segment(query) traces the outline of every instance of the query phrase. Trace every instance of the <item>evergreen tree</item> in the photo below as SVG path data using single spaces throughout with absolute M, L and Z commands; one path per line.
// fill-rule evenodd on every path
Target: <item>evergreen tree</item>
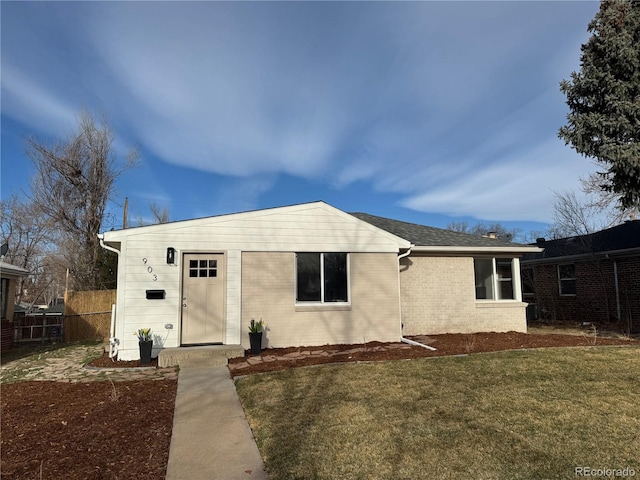
M 624 0 L 608 0 L 602 2 L 599 11 L 589 25 L 588 30 L 593 35 L 581 48 L 581 71 L 571 73 L 571 81 L 561 81 L 560 89 L 566 96 L 570 112 L 567 116 L 567 124 L 559 129 L 559 137 L 581 154 L 594 159 L 604 167 L 604 171 L 598 172 L 601 189 L 618 195 L 621 208 L 637 208 L 640 204 L 640 1 Z

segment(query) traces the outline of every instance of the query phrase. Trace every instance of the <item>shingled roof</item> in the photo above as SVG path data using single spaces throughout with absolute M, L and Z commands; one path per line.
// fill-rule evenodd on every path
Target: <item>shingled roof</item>
M 633 250 L 640 250 L 640 220 L 634 220 L 591 234 L 547 241 L 541 240 L 535 244 L 544 248 L 544 252 L 525 256 L 524 260 L 542 260 L 562 257 L 597 254 L 602 254 L 614 252 L 623 252 Z
M 381 217 L 364 213 L 357 212 L 349 214 L 355 217 L 406 240 L 417 246 L 469 247 L 509 247 L 520 246 L 517 244 L 501 240 L 432 227 Z

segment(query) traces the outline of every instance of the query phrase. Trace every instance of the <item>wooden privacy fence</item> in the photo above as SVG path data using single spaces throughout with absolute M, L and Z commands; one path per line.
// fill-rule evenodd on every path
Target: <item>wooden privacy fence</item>
M 107 340 L 110 336 L 110 325 L 112 304 L 116 303 L 116 290 L 100 290 L 96 291 L 87 291 L 69 292 L 65 302 L 65 342 L 89 340 Z

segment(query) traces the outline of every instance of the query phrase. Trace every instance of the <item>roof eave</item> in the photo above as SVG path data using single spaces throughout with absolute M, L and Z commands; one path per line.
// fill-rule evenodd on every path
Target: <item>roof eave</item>
M 523 263 L 529 264 L 540 263 L 560 263 L 587 259 L 596 257 L 615 258 L 613 259 L 628 256 L 632 256 L 640 253 L 640 247 L 635 247 L 633 248 L 598 252 L 569 255 L 560 255 L 548 257 L 523 260 Z
M 450 246 L 416 246 L 412 248 L 412 252 L 431 253 L 455 253 L 459 254 L 463 253 L 468 254 L 488 254 L 511 253 L 515 254 L 536 253 L 544 252 L 544 249 L 539 247 L 523 246 Z
M 20 267 L 14 265 L 8 264 L 2 262 L 0 265 L 0 272 L 2 273 L 2 277 L 8 278 L 9 277 L 16 278 L 21 277 L 25 277 L 29 275 L 29 271 Z

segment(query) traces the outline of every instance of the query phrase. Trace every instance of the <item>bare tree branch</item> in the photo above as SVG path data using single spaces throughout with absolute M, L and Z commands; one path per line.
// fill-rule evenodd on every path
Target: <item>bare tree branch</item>
M 64 142 L 48 143 L 31 138 L 27 139 L 27 153 L 37 170 L 32 180 L 33 201 L 43 215 L 54 223 L 59 233 L 59 251 L 64 255 L 73 277 L 75 289 L 100 289 L 100 266 L 104 255 L 97 238 L 105 218 L 106 205 L 113 193 L 115 180 L 124 171 L 132 166 L 138 154 L 134 151 L 129 152 L 124 162 L 118 161 L 112 147 L 114 136 L 106 121 L 98 124 L 91 115 L 85 112 L 80 115 L 78 130 Z
M 152 222 L 156 224 L 169 223 L 169 215 L 167 207 L 160 208 L 155 202 L 151 202 L 150 209 L 152 214 L 154 218 L 154 222 Z
M 16 299 L 16 303 L 20 302 L 28 284 L 40 282 L 46 259 L 52 248 L 53 230 L 51 225 L 46 218 L 41 215 L 33 204 L 14 195 L 0 202 L 0 232 L 2 243 L 7 242 L 10 247 L 5 258 L 7 262 L 25 269 L 31 273 L 30 277 L 19 279 Z

